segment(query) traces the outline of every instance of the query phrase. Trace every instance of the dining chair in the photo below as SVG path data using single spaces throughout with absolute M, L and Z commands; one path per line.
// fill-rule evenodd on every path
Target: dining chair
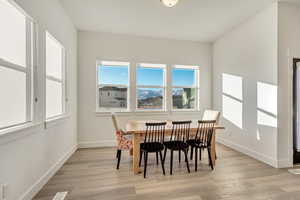
M 172 129 L 171 136 L 168 141 L 164 142 L 165 149 L 164 154 L 164 160 L 165 162 L 166 154 L 168 149 L 171 151 L 170 154 L 171 155 L 170 160 L 170 173 L 172 176 L 173 168 L 173 152 L 178 150 L 179 154 L 179 158 L 180 156 L 180 152 L 183 151 L 185 156 L 185 160 L 188 172 L 189 173 L 190 173 L 189 164 L 187 156 L 187 153 L 189 145 L 185 142 L 189 137 L 190 129 L 190 125 L 193 121 L 175 121 L 173 122 L 172 123 Z
M 119 168 L 121 157 L 122 150 L 128 150 L 132 151 L 133 147 L 133 144 L 131 139 L 129 136 L 125 136 L 125 134 L 126 132 L 119 128 L 119 125 L 116 114 L 114 113 L 112 113 L 112 119 L 115 130 L 116 137 L 117 141 L 117 156 L 116 154 L 117 162 L 117 169 L 119 169 Z
M 220 112 L 215 110 L 205 110 L 202 117 L 202 120 L 216 120 L 216 124 L 218 125 L 220 117 Z
M 205 110 L 202 117 L 202 120 L 214 120 L 216 121 L 216 125 L 220 124 L 219 123 L 220 116 L 220 112 L 215 110 Z M 192 146 L 191 145 L 191 150 L 190 157 L 191 161 L 193 158 L 193 154 L 194 150 Z
M 211 143 L 214 131 L 215 126 L 216 124 L 216 120 L 210 120 L 212 121 L 204 120 L 199 120 L 198 122 L 198 126 L 196 134 L 194 138 L 195 139 L 188 141 L 190 142 L 189 145 L 191 145 L 195 150 L 195 171 L 197 171 L 198 153 L 199 150 L 200 161 L 201 159 L 201 154 L 202 150 L 207 149 L 208 152 L 209 164 L 212 170 L 214 169 L 213 162 L 212 164 L 211 149 Z
M 156 153 L 157 156 L 159 152 L 159 155 L 164 176 L 165 174 L 164 163 L 163 161 L 162 152 L 164 149 L 164 143 L 163 145 L 164 139 L 166 122 L 162 122 L 164 123 L 146 123 L 146 132 L 144 138 L 144 142 L 140 144 L 140 148 L 142 153 L 144 156 L 144 178 L 146 178 L 148 155 L 150 153 Z

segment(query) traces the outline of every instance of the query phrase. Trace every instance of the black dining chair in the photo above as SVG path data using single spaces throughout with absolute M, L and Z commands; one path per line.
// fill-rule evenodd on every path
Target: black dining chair
M 198 126 L 196 134 L 194 137 L 188 140 L 187 139 L 187 144 L 193 149 L 195 150 L 195 171 L 197 171 L 198 157 L 198 150 L 200 155 L 199 156 L 201 161 L 201 155 L 202 150 L 207 149 L 208 152 L 209 164 L 212 170 L 214 169 L 213 162 L 212 164 L 211 147 L 211 143 L 214 132 L 214 129 L 216 124 L 216 120 L 208 120 L 210 121 L 204 120 L 199 120 L 198 122 Z
M 189 164 L 187 156 L 187 153 L 189 145 L 186 142 L 187 139 L 189 139 L 190 127 L 191 121 L 180 121 L 174 122 L 176 121 L 172 122 L 172 129 L 171 136 L 168 141 L 164 142 L 165 149 L 164 154 L 164 160 L 165 162 L 166 155 L 168 148 L 171 152 L 170 163 L 170 173 L 172 176 L 173 168 L 173 153 L 174 151 L 178 151 L 179 155 L 179 159 L 181 150 L 183 152 L 185 156 L 185 160 L 188 172 L 190 173 Z
M 163 149 L 164 151 L 164 143 L 163 145 L 164 139 L 166 122 L 162 122 L 164 123 L 146 123 L 146 132 L 144 138 L 144 142 L 140 144 L 141 153 L 143 154 L 144 158 L 144 178 L 146 178 L 147 167 L 148 157 L 148 153 L 156 153 L 156 158 L 157 158 L 159 154 L 162 167 L 163 173 L 165 176 L 165 171 L 163 159 L 162 154 Z M 143 160 L 141 156 L 140 161 Z

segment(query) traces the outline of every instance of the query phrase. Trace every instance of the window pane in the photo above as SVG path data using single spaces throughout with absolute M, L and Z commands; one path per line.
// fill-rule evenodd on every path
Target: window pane
M 116 87 L 112 87 L 109 86 L 105 87 L 99 88 L 99 104 L 100 108 L 127 108 L 127 95 L 128 89 L 126 88 Z
M 48 76 L 52 76 L 59 79 L 62 79 L 62 63 L 63 65 L 62 57 L 63 49 L 61 45 L 47 33 L 46 36 L 46 72 Z
M 187 87 L 190 86 L 194 86 L 196 85 L 195 74 L 195 70 L 193 69 L 184 69 L 174 68 L 172 71 L 172 82 L 173 86 L 183 86 Z
M 137 85 L 142 85 L 159 86 L 164 86 L 164 69 L 160 68 L 150 68 L 138 67 L 137 70 Z
M 196 90 L 195 88 L 173 88 L 172 94 L 173 104 L 173 108 L 176 109 L 195 109 L 195 102 L 196 96 L 195 98 Z
M 128 67 L 122 66 L 99 66 L 98 73 L 99 73 L 98 76 L 99 80 L 98 81 L 99 84 L 113 84 L 124 85 L 128 85 Z
M 62 93 L 62 83 L 50 80 L 47 79 L 46 82 L 46 117 L 48 118 L 56 116 L 63 114 L 63 110 Z
M 0 66 L 0 91 L 1 95 L 0 102 L 0 128 L 1 128 L 26 122 L 26 75 L 25 73 L 6 68 Z
M 163 93 L 164 89 L 158 88 L 138 88 L 137 91 L 137 95 L 138 99 L 137 106 L 138 109 L 163 109 Z
M 26 67 L 26 19 L 24 15 L 13 6 L 5 0 L 0 0 L 0 25 L 1 29 L 0 34 L 0 58 L 1 58 L 15 64 Z

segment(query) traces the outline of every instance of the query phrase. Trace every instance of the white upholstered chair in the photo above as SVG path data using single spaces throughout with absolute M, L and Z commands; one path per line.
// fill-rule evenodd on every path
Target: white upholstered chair
M 120 128 L 119 125 L 117 117 L 115 113 L 112 113 L 112 120 L 115 130 L 116 137 L 117 141 L 117 156 L 116 156 L 118 160 L 117 167 L 118 170 L 119 168 L 121 158 L 121 154 L 122 150 L 128 150 L 132 151 L 133 146 L 132 141 L 130 138 L 130 137 L 125 136 L 125 131 Z
M 217 124 L 218 125 L 220 117 L 220 113 L 219 111 L 211 110 L 205 110 L 203 115 L 202 120 L 216 120 Z

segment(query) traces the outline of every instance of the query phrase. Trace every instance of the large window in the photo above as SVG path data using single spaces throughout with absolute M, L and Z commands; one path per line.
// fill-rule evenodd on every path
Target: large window
M 199 68 L 195 66 L 183 66 L 177 65 L 173 67 L 172 72 L 172 101 L 173 109 L 176 110 L 196 110 L 198 107 L 199 76 Z
M 98 109 L 103 111 L 108 110 L 113 110 L 120 111 L 128 109 L 129 79 L 129 63 L 125 62 L 114 62 L 105 61 L 98 63 L 97 69 L 98 73 L 97 91 L 97 95 Z
M 64 47 L 51 35 L 47 31 L 46 36 L 46 118 L 49 119 L 63 115 L 65 112 L 65 100 L 66 102 L 65 93 L 65 54 Z
M 32 101 L 33 89 L 32 85 L 33 69 L 33 51 L 34 25 L 31 19 L 23 13 L 24 12 L 15 5 L 6 0 L 0 0 L 0 25 L 1 29 L 0 34 L 0 90 L 1 94 L 0 103 L 0 129 L 6 128 L 32 121 Z
M 157 64 L 139 64 L 137 67 L 136 75 L 137 79 L 137 110 L 164 110 L 165 108 L 165 71 L 166 67 L 165 65 Z

